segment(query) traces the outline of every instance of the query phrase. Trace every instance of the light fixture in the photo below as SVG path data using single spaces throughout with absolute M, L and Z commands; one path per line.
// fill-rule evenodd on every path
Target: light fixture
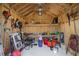
M 38 10 L 38 15 L 41 16 L 42 15 L 43 7 L 42 9 L 42 4 L 40 4 L 42 3 L 38 4 L 38 8 L 37 12 Z
M 42 8 L 39 8 L 38 11 L 42 11 Z
M 43 15 L 42 14 L 42 8 L 39 8 L 38 11 L 39 16 Z
M 43 15 L 42 14 L 42 12 L 39 12 L 39 16 Z

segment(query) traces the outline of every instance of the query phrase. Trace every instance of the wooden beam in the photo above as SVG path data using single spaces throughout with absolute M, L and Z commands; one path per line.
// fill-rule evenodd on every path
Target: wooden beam
M 21 15 L 24 15 L 28 13 L 26 12 L 29 12 L 31 10 L 35 10 L 35 7 L 32 7 L 28 9 Z
M 23 16 L 27 14 L 28 12 L 33 10 L 32 8 L 31 10 L 27 10 L 26 12 L 22 14 Z
M 9 10 L 10 10 L 10 8 L 8 4 L 2 4 L 2 6 Z
M 56 13 L 50 12 L 50 11 L 45 9 L 45 12 L 49 13 L 50 15 L 59 16 L 55 14 Z
M 15 5 L 15 4 L 16 3 L 12 3 L 8 5 L 11 7 Z
M 73 4 L 71 6 L 68 6 L 68 4 L 67 5 L 65 4 L 65 5 L 64 4 L 55 4 L 56 6 L 59 6 L 61 8 L 59 9 L 60 14 L 57 15 L 60 16 L 61 14 L 66 13 L 67 11 L 73 8 L 76 7 L 77 4 Z M 50 9 L 48 8 L 47 4 L 43 4 L 44 7 L 43 8 L 45 8 L 45 9 Z M 50 6 L 50 5 L 49 5 Z M 66 5 L 66 6 L 65 5 Z M 62 12 L 62 13 L 61 13 Z
M 64 10 L 66 14 L 69 10 L 70 10 L 77 6 L 77 4 L 73 4 L 69 7 L 66 7 L 68 8 Z
M 32 5 L 28 7 L 19 12 L 21 14 L 22 14 L 29 11 L 29 9 L 33 8 L 35 6 L 33 5 Z
M 49 4 L 42 4 L 42 7 L 48 9 L 49 9 Z
M 20 12 L 21 11 L 25 8 L 29 6 L 29 4 L 25 4 L 23 5 L 19 8 L 15 11 L 17 12 Z
M 60 14 L 58 14 L 56 16 L 60 16 L 61 13 L 63 13 L 64 12 L 64 7 L 61 7 L 60 5 L 55 3 L 55 4 L 50 4 L 49 6 L 53 7 L 52 6 L 56 6 L 58 12 L 60 12 Z M 52 8 L 46 7 L 47 5 L 44 5 L 44 6 L 46 9 L 51 9 Z M 51 13 L 53 13 L 52 11 Z M 53 5 L 51 6 L 51 5 Z M 58 8 L 57 7 L 58 7 Z M 54 13 L 55 14 L 55 13 Z
M 55 17 L 56 16 L 50 13 L 45 11 L 44 13 L 51 16 L 51 17 Z
M 52 12 L 50 12 L 49 7 L 45 4 L 42 5 L 42 6 L 45 12 L 46 11 L 48 13 L 50 13 L 51 15 L 58 16 Z
M 32 18 L 35 14 L 35 12 L 32 12 L 32 13 L 24 17 L 27 18 L 29 17 L 29 19 L 32 15 Z
M 26 16 L 32 13 L 33 12 L 35 11 L 32 10 L 30 11 L 26 14 L 23 16 Z
M 19 3 L 14 3 L 11 7 L 13 8 L 17 6 Z

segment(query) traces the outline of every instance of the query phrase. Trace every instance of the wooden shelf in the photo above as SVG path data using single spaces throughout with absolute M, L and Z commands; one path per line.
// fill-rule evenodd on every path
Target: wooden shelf
M 58 26 L 60 24 L 28 24 L 25 26 L 30 27 L 44 27 L 47 26 L 45 27 L 50 26 Z

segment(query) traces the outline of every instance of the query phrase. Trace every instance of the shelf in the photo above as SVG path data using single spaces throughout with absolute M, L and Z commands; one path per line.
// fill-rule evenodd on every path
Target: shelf
M 43 27 L 54 26 L 59 26 L 59 24 L 28 24 L 25 26 L 30 27 Z
M 56 36 L 57 37 L 59 35 L 41 35 L 43 37 L 51 37 Z M 40 35 L 30 35 L 27 37 L 39 37 Z

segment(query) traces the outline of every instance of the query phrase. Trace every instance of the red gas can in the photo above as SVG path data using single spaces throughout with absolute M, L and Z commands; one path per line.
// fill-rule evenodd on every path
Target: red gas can
M 57 43 L 57 40 L 52 40 L 51 44 L 53 48 Z
M 51 42 L 49 41 L 48 40 L 47 46 L 50 47 L 51 46 Z
M 48 39 L 46 39 L 48 38 L 44 39 L 44 45 L 47 45 L 48 43 Z

